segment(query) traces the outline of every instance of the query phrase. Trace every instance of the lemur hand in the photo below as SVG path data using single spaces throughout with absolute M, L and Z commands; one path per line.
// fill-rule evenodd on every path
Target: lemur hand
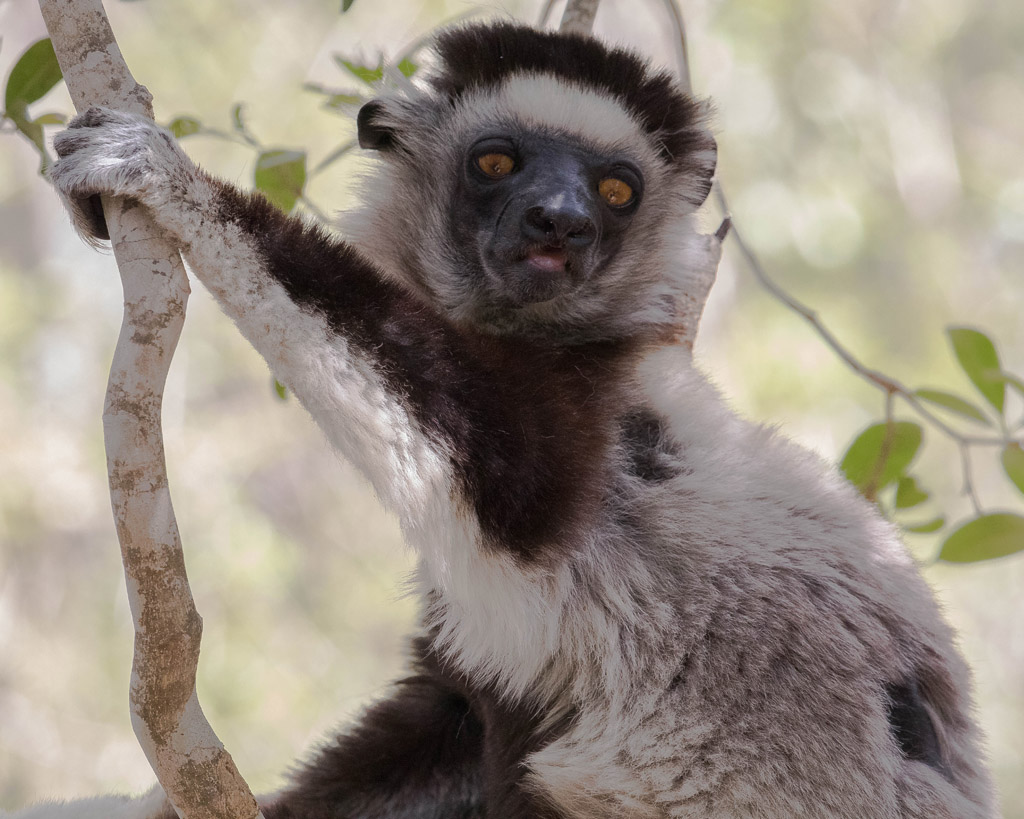
M 173 136 L 147 118 L 94 106 L 71 120 L 67 129 L 54 138 L 54 147 L 59 159 L 50 169 L 49 176 L 65 204 L 79 233 L 92 244 L 110 238 L 99 198 L 101 194 L 132 198 L 155 210 L 171 197 L 184 197 L 198 170 L 178 145 Z

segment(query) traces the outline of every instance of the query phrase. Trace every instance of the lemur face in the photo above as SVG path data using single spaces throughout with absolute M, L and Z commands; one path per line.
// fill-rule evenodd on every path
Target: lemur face
M 449 210 L 450 229 L 464 255 L 466 270 L 478 270 L 482 286 L 490 292 L 494 301 L 516 306 L 540 303 L 569 293 L 600 274 L 601 265 L 613 257 L 641 204 L 644 190 L 643 174 L 635 162 L 621 154 L 596 152 L 583 147 L 578 140 L 519 128 L 505 132 L 490 130 L 472 141 L 465 151 Z
M 693 233 L 688 218 L 709 192 L 716 150 L 705 123 L 706 107 L 684 94 L 668 75 L 654 72 L 630 53 L 607 49 L 586 38 L 560 36 L 500 25 L 454 29 L 438 39 L 435 65 L 420 84 L 398 89 L 366 104 L 359 113 L 359 143 L 383 159 L 366 191 L 363 213 L 349 224 L 350 233 L 392 277 L 454 322 L 487 332 L 567 343 L 629 335 L 671 335 L 678 304 L 688 297 L 677 260 L 686 254 L 685 238 Z

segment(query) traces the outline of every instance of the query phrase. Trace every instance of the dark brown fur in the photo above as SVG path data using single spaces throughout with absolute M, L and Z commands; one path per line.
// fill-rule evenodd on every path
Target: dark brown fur
M 436 49 L 444 67 L 432 83 L 439 92 L 456 99 L 468 89 L 498 85 L 514 72 L 534 72 L 547 74 L 612 95 L 639 121 L 647 132 L 656 137 L 662 156 L 669 162 L 683 161 L 689 155 L 706 147 L 706 136 L 702 129 L 704 114 L 701 104 L 682 92 L 669 73 L 652 71 L 646 61 L 626 49 L 608 47 L 592 38 L 581 35 L 539 31 L 510 23 L 471 25 L 446 31 L 438 39 Z
M 492 546 L 509 548 L 523 558 L 535 558 L 542 544 L 554 542 L 558 533 L 579 529 L 600 504 L 612 437 L 611 407 L 619 403 L 624 369 L 637 352 L 629 341 L 601 342 L 566 347 L 487 335 L 468 327 L 458 327 L 387 280 L 351 248 L 316 227 L 286 219 L 264 199 L 221 184 L 221 214 L 226 220 L 246 224 L 258 236 L 268 269 L 295 301 L 323 314 L 335 330 L 374 356 L 395 393 L 406 401 L 420 424 L 449 449 L 462 489 Z

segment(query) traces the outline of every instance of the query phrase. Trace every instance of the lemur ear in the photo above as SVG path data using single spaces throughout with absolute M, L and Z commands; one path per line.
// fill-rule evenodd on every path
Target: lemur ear
M 360 147 L 366 149 L 384 151 L 394 148 L 397 144 L 397 130 L 392 125 L 386 124 L 387 112 L 386 104 L 382 100 L 376 99 L 364 104 L 360 109 L 357 116 L 358 140 Z
M 686 158 L 687 174 L 691 181 L 689 190 L 686 197 L 696 207 L 700 207 L 704 202 L 711 191 L 717 163 L 717 143 L 709 131 L 703 131 L 693 148 Z

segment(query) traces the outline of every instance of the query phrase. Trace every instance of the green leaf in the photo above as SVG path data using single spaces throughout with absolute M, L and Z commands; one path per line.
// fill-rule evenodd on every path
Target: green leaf
M 945 524 L 945 517 L 939 516 L 927 522 L 913 526 L 908 526 L 904 527 L 905 531 L 913 533 L 928 534 L 939 531 Z
M 923 431 L 919 424 L 911 422 L 893 422 L 887 452 L 882 452 L 890 432 L 889 425 L 885 423 L 875 424 L 864 430 L 849 447 L 841 463 L 841 469 L 848 479 L 861 491 L 878 490 L 894 482 L 903 475 L 916 455 L 923 439 Z M 872 497 L 874 492 L 868 492 Z
M 369 98 L 358 94 L 348 93 L 339 93 L 333 90 L 314 83 L 304 83 L 303 89 L 309 91 L 322 95 L 327 98 L 324 102 L 324 107 L 330 110 L 343 110 L 362 105 Z
M 202 130 L 202 124 L 196 118 L 188 116 L 181 116 L 176 118 L 169 123 L 168 128 L 176 138 L 180 139 L 198 133 Z
M 1002 464 L 1007 475 L 1020 491 L 1024 494 L 1024 451 L 1018 443 L 1010 443 L 1004 449 L 1001 456 Z
M 974 385 L 990 404 L 1002 415 L 1005 401 L 1005 381 L 1001 370 L 997 352 L 993 343 L 984 333 L 968 328 L 949 328 L 948 333 L 953 345 L 956 356 L 961 366 Z
M 914 478 L 909 476 L 905 476 L 898 479 L 895 503 L 897 509 L 905 509 L 914 507 L 926 501 L 930 497 L 929 493 L 921 489 Z
M 323 104 L 324 108 L 335 111 L 350 109 L 355 106 L 359 106 L 365 101 L 364 98 L 358 95 L 342 94 L 332 94 Z
M 992 559 L 1009 555 L 1024 550 L 1024 516 L 1008 513 L 995 513 L 981 516 L 961 526 L 947 538 L 940 551 L 939 558 L 944 561 L 961 563 Z
M 28 48 L 18 60 L 8 78 L 5 94 L 5 108 L 8 116 L 25 118 L 27 106 L 41 98 L 63 78 L 50 39 L 46 38 L 38 41 Z
M 67 116 L 64 114 L 55 112 L 51 112 L 35 118 L 34 122 L 40 126 L 55 125 L 64 125 L 67 121 Z
M 274 389 L 277 396 L 282 400 L 287 400 L 287 388 L 280 382 L 276 378 L 273 379 Z
M 342 0 L 341 12 L 344 13 L 348 11 L 352 6 L 356 0 Z
M 411 77 L 418 69 L 420 67 L 407 58 L 398 63 L 397 69 L 407 78 Z
M 306 180 L 306 155 L 304 151 L 282 150 L 273 150 L 261 153 L 257 160 L 255 171 L 255 186 L 276 206 L 288 214 L 293 208 L 298 198 L 302 195 Z
M 992 426 L 992 423 L 976 405 L 954 394 L 944 391 L 928 389 L 918 389 L 914 394 L 918 398 L 941 407 L 966 418 Z
M 383 61 L 379 62 L 376 68 L 372 68 L 355 63 L 345 59 L 338 55 L 334 55 L 335 62 L 363 82 L 369 85 L 373 85 L 380 82 L 383 78 L 384 71 L 383 66 Z
M 36 148 L 40 156 L 39 174 L 43 175 L 52 163 L 52 158 L 49 153 L 45 140 L 43 128 L 37 121 L 31 121 L 21 118 L 11 118 L 17 128 Z

